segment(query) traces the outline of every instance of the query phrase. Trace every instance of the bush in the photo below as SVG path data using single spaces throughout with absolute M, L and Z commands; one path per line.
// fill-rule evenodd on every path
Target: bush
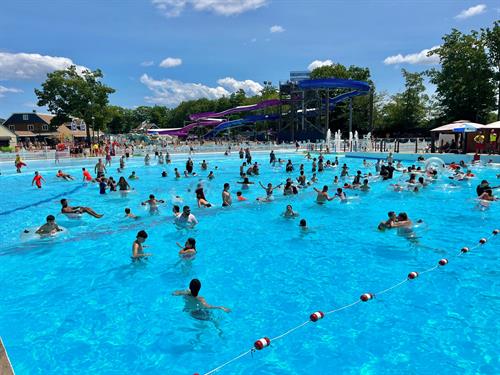
M 14 152 L 14 147 L 5 146 L 1 146 L 3 147 L 0 147 L 0 152 Z

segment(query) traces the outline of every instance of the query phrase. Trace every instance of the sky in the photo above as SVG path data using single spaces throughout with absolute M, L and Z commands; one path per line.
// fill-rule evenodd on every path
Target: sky
M 132 108 L 142 105 L 164 105 L 174 108 L 180 101 L 204 97 L 217 98 L 243 88 L 249 96 L 258 93 L 266 80 L 276 85 L 288 79 L 290 71 L 311 69 L 324 64 L 338 63 L 368 67 L 377 90 L 385 90 L 390 94 L 403 90 L 402 68 L 417 72 L 440 65 L 436 57 L 427 57 L 426 52 L 441 43 L 441 38 L 453 28 L 466 32 L 492 26 L 494 21 L 500 19 L 500 3 L 496 1 L 422 0 L 189 0 L 17 0 L 0 2 L 0 118 L 7 118 L 12 112 L 48 111 L 36 106 L 35 88 L 39 88 L 49 72 L 74 64 L 82 68 L 101 69 L 104 74 L 103 82 L 117 90 L 110 97 L 111 104 Z

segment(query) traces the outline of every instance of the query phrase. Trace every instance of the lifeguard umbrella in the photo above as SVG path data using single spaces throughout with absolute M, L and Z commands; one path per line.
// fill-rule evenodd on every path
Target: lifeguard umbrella
M 475 132 L 480 129 L 483 129 L 484 125 L 476 123 L 471 122 L 466 120 L 461 120 L 448 124 L 447 124 L 431 130 L 431 132 L 456 132 L 460 133 L 471 132 Z
M 491 123 L 484 126 L 483 129 L 500 129 L 500 121 L 496 121 L 496 122 Z

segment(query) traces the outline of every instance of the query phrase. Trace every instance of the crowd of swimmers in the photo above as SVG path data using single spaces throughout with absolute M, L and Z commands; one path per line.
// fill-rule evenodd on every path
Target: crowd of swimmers
M 370 192 L 372 182 L 393 180 L 397 171 L 400 177 L 397 182 L 389 185 L 396 192 L 419 192 L 437 180 L 443 169 L 422 166 L 423 157 L 419 158 L 415 164 L 405 167 L 400 161 L 396 162 L 390 153 L 386 160 L 379 159 L 373 164 L 363 159 L 362 167 L 369 168 L 375 173 L 358 170 L 351 174 L 347 163 L 339 163 L 338 157 L 328 161 L 322 153 L 314 157 L 308 152 L 305 156 L 307 162 L 294 164 L 291 159 L 285 160 L 277 157 L 274 151 L 270 152 L 269 159 L 270 169 L 283 168 L 288 175 L 284 181 L 263 183 L 259 180 L 261 165 L 253 160 L 249 148 L 239 150 L 239 159 L 244 159 L 239 167 L 240 180 L 235 182 L 239 186 L 236 196 L 236 202 L 247 201 L 242 193 L 255 185 L 264 190 L 264 195 L 256 199 L 260 202 L 271 202 L 275 200 L 276 191 L 280 191 L 283 196 L 296 195 L 311 188 L 316 193 L 315 202 L 321 206 L 336 199 L 345 204 L 350 200 L 347 191 L 358 191 L 362 194 Z M 86 168 L 82 168 L 82 180 L 86 183 L 96 183 L 99 187 L 99 194 L 106 194 L 106 190 L 128 192 L 133 189 L 125 177 L 121 175 L 117 182 L 111 177 L 106 177 L 110 163 L 99 158 L 93 170 L 95 178 Z M 199 294 L 201 282 L 194 278 L 187 289 L 174 292 L 173 294 L 186 297 L 186 307 L 194 316 L 204 309 L 219 309 L 228 312 L 226 307 L 209 305 Z M 198 221 L 188 205 L 181 206 L 174 204 L 172 209 L 174 222 L 177 226 L 190 229 L 196 226 Z M 393 228 L 411 228 L 413 224 L 406 212 L 397 213 L 390 211 L 387 218 L 377 226 L 381 231 Z M 149 258 L 152 254 L 144 251 L 148 235 L 145 230 L 140 230 L 133 241 L 131 258 L 135 263 Z M 87 206 L 70 206 L 67 199 L 61 199 L 61 214 L 76 217 L 87 215 L 97 218 L 104 216 Z M 475 177 L 470 166 L 462 162 L 449 164 L 449 178 L 455 181 L 471 180 Z M 478 200 L 488 202 L 496 200 L 494 193 L 500 186 L 492 186 L 484 179 L 476 188 Z M 196 185 L 194 192 L 198 208 L 210 208 L 215 205 L 207 198 L 202 179 Z M 184 259 L 192 259 L 196 254 L 196 240 L 190 236 L 184 245 L 177 243 L 180 249 L 178 254 Z M 314 185 L 318 182 L 318 175 L 329 169 L 337 171 L 332 182 L 335 188 L 334 193 L 330 195 L 328 183 L 321 188 Z M 56 224 L 54 215 L 48 215 L 45 223 L 35 232 L 40 235 L 54 234 L 63 230 Z M 165 199 L 158 198 L 153 194 L 140 203 L 147 208 L 150 214 L 158 215 L 160 206 L 166 203 Z M 186 161 L 183 173 L 174 167 L 174 178 L 197 177 L 194 162 L 190 156 Z M 233 200 L 230 182 L 223 182 L 220 198 L 222 207 L 229 207 L 233 205 Z M 171 164 L 171 159 L 169 153 L 156 152 L 154 157 L 158 165 Z M 199 164 L 200 172 L 206 174 L 207 180 L 213 180 L 215 175 L 213 170 L 209 171 L 209 164 L 205 159 Z M 288 204 L 282 215 L 286 218 L 295 218 L 301 216 Z M 31 184 L 41 188 L 45 179 L 36 171 Z M 57 178 L 67 181 L 76 179 L 60 169 L 56 174 Z M 121 156 L 117 173 L 123 173 L 126 167 L 126 156 Z M 125 208 L 125 218 L 135 220 L 140 219 L 129 208 Z M 18 173 L 26 165 L 18 155 L 15 163 Z M 299 224 L 300 230 L 305 231 L 309 230 L 306 219 L 301 217 Z M 127 179 L 138 181 L 139 177 L 133 170 Z M 144 159 L 145 166 L 151 165 L 151 157 L 147 153 Z M 164 169 L 160 177 L 167 177 L 168 173 Z M 177 196 L 178 203 L 182 203 L 182 198 Z M 225 154 L 230 155 L 230 149 Z

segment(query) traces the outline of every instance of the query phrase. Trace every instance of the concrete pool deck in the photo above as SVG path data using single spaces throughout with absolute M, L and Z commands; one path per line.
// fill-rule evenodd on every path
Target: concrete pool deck
M 13 375 L 15 374 L 11 364 L 5 348 L 1 338 L 0 339 L 0 374 L 5 375 Z

